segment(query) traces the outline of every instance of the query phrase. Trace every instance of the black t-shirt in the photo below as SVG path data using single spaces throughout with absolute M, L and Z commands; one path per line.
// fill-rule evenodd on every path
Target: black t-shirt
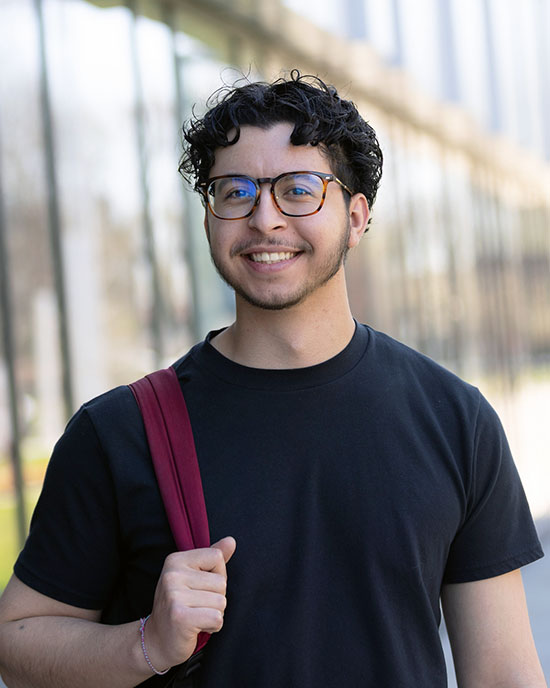
M 211 637 L 200 684 L 205 688 L 261 688 L 338 686 L 442 688 L 447 685 L 444 659 L 439 639 L 441 585 L 488 578 L 513 570 L 543 556 L 529 510 L 499 419 L 480 393 L 429 359 L 366 326 L 358 325 L 352 341 L 338 356 L 311 368 L 268 371 L 240 366 L 223 357 L 206 340 L 175 364 L 186 398 L 199 459 L 212 541 L 231 534 L 237 541 L 237 551 L 228 566 L 228 603 L 223 631 Z M 103 621 L 110 623 L 134 620 L 149 613 L 163 560 L 174 547 L 156 482 L 138 408 L 128 387 L 120 387 L 87 403 L 77 412 L 56 446 L 26 544 L 14 571 L 24 583 L 67 604 L 103 610 Z

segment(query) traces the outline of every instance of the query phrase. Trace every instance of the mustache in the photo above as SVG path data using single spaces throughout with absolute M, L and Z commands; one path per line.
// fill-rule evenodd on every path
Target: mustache
M 300 245 L 293 245 L 287 242 L 275 239 L 264 240 L 260 241 L 254 239 L 252 240 L 244 240 L 239 242 L 232 247 L 230 251 L 230 256 L 232 257 L 248 251 L 252 251 L 256 248 L 283 248 L 288 251 L 305 252 L 311 252 L 311 245 L 307 242 L 305 242 Z

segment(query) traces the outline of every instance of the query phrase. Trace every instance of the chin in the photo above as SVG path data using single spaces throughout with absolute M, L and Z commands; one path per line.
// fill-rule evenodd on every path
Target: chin
M 262 299 L 249 294 L 239 289 L 235 291 L 240 297 L 250 305 L 263 310 L 278 311 L 294 307 L 305 301 L 307 294 L 302 294 L 292 297 L 283 297 L 267 299 Z

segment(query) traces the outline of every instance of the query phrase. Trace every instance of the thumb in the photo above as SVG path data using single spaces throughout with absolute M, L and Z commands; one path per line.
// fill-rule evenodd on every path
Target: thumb
M 224 558 L 226 564 L 229 561 L 234 553 L 236 548 L 236 540 L 232 537 L 226 537 L 222 539 L 211 545 L 211 547 L 216 548 L 222 551 Z

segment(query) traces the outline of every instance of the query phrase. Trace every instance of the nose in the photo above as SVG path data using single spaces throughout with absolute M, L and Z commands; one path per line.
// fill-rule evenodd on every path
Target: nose
M 275 203 L 271 193 L 271 188 L 269 183 L 261 184 L 261 192 L 259 201 L 252 216 L 249 219 L 249 227 L 261 232 L 266 233 L 286 228 L 287 224 L 287 220 L 286 216 L 282 214 Z

